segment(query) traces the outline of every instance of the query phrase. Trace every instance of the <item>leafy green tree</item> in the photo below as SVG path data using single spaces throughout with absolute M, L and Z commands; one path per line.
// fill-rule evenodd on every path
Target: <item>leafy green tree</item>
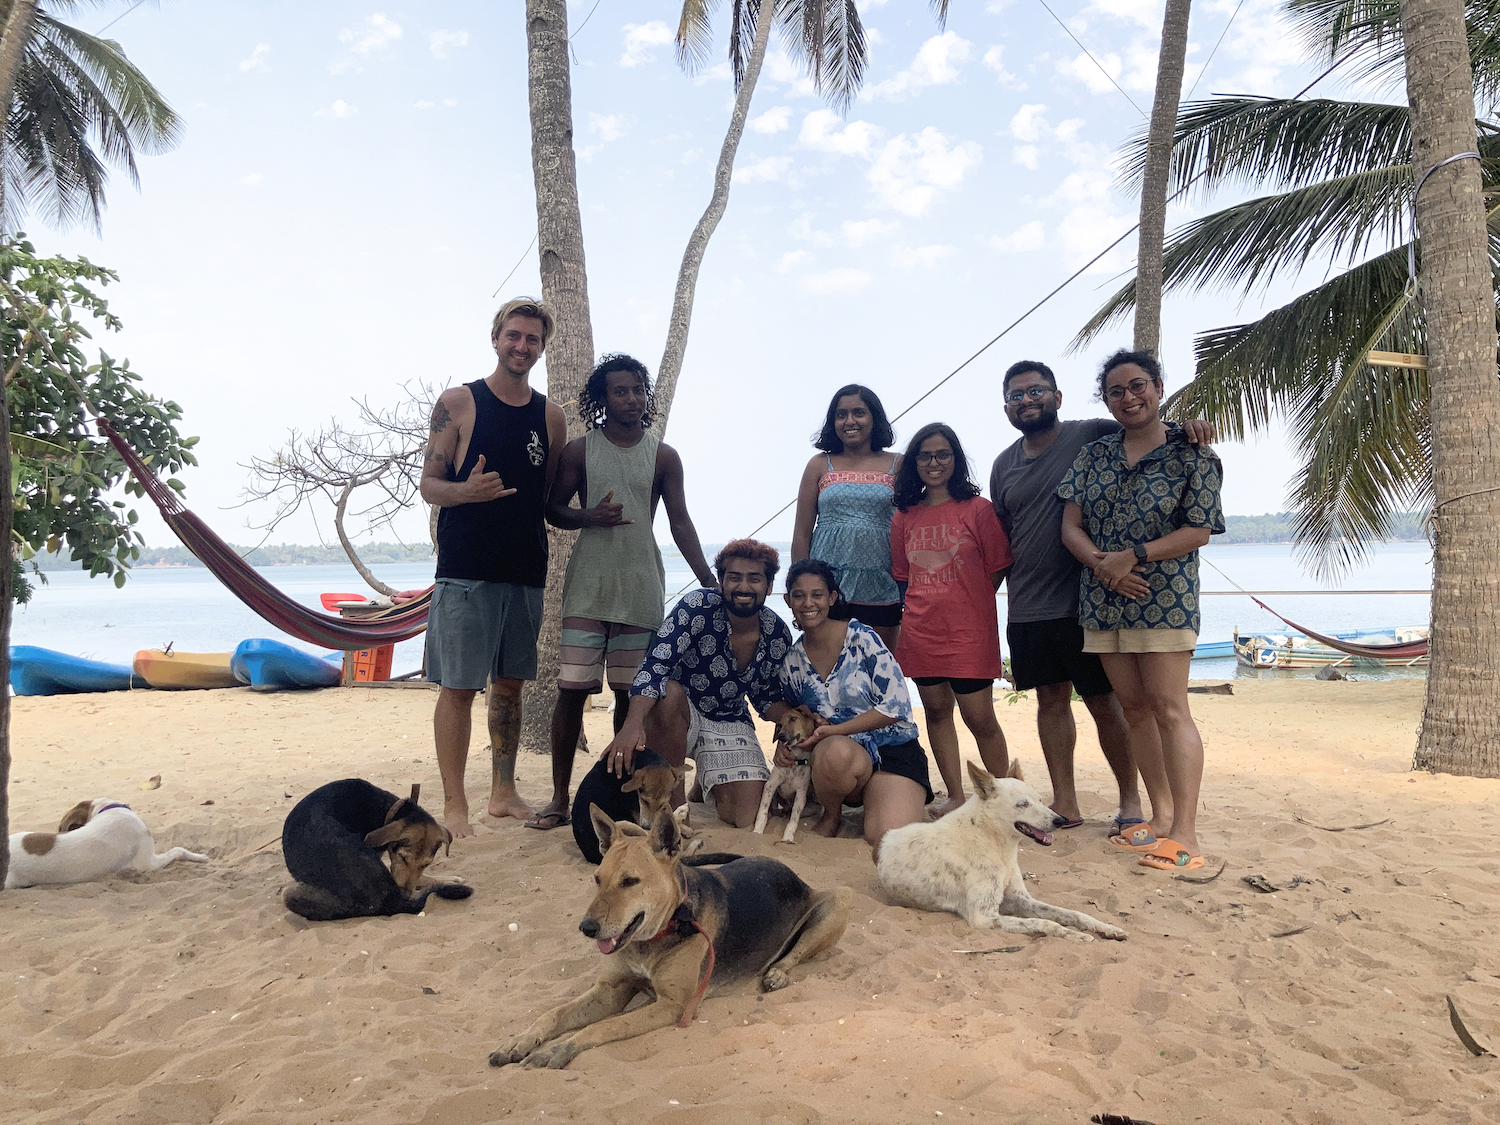
M 129 498 L 145 495 L 110 444 L 93 432 L 82 396 L 180 492 L 183 485 L 170 475 L 197 462 L 192 450 L 198 439 L 179 435 L 180 406 L 144 392 L 139 374 L 101 349 L 92 361 L 80 345 L 91 338 L 87 322 L 116 332 L 122 326 L 90 284 L 101 287 L 119 279 L 114 272 L 83 259 L 41 258 L 23 237 L 0 239 L 0 360 L 3 364 L 10 425 L 12 498 L 14 511 L 12 567 L 17 601 L 25 602 L 33 591 L 22 570 L 37 551 L 65 549 L 93 575 L 109 576 L 120 586 L 143 541 L 135 526 L 139 515 L 127 501 L 109 495 L 119 485 Z
M 1179 117 L 1172 159 L 1172 186 L 1207 196 L 1222 190 L 1270 191 L 1187 223 L 1171 234 L 1164 255 L 1165 290 L 1232 289 L 1250 297 L 1278 278 L 1295 277 L 1308 265 L 1335 268 L 1331 277 L 1255 321 L 1203 331 L 1195 340 L 1196 378 L 1168 402 L 1175 417 L 1208 417 L 1235 439 L 1285 420 L 1302 460 L 1291 501 L 1297 542 L 1316 569 L 1333 573 L 1364 557 L 1369 544 L 1389 536 L 1399 512 L 1432 504 L 1430 389 L 1426 370 L 1369 364 L 1371 350 L 1424 354 L 1427 341 L 1421 303 L 1408 277 L 1408 249 L 1421 262 L 1408 225 L 1413 185 L 1409 110 L 1402 104 L 1235 96 L 1190 103 Z M 1293 0 L 1287 10 L 1325 59 L 1339 59 L 1344 76 L 1391 83 L 1403 76 L 1398 0 Z M 1471 0 L 1466 12 L 1477 94 L 1485 108 L 1500 90 L 1500 0 Z M 1500 122 L 1477 121 L 1492 263 L 1500 266 Z M 1134 279 L 1113 295 L 1080 332 L 1075 348 L 1096 336 L 1135 306 Z M 1145 137 L 1139 135 L 1128 144 L 1122 177 L 1136 183 L 1144 164 Z

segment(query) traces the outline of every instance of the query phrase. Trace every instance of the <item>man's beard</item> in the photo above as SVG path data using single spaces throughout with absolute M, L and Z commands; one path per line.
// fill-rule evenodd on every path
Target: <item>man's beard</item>
M 725 604 L 728 611 L 738 617 L 745 618 L 756 616 L 764 603 L 760 601 L 753 601 L 749 608 L 740 608 L 735 599 L 730 597 L 725 597 Z
M 1014 417 L 1010 418 L 1012 425 L 1025 435 L 1032 435 L 1048 431 L 1057 423 L 1057 410 L 1043 407 L 1039 409 L 1037 414 L 1025 419 Z

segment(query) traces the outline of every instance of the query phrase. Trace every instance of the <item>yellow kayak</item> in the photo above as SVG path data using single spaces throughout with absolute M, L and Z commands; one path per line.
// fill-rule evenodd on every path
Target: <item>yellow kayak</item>
M 153 689 L 193 689 L 224 688 L 240 686 L 230 667 L 232 653 L 197 653 L 156 650 L 141 650 L 136 653 L 133 664 L 134 673 L 147 681 Z

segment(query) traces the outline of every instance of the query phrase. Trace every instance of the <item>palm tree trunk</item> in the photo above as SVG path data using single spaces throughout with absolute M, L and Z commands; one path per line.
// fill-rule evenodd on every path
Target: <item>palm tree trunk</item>
M 1497 383 L 1495 298 L 1489 257 L 1480 169 L 1476 160 L 1462 158 L 1433 172 L 1416 198 L 1415 209 L 1421 248 L 1421 291 L 1427 332 L 1432 424 L 1435 541 L 1432 609 L 1432 658 L 1413 768 L 1473 776 L 1500 777 L 1500 645 L 1496 644 L 1500 609 L 1500 560 L 1496 551 L 1496 529 L 1500 527 L 1500 387 Z M 1462 0 L 1401 0 L 1401 20 L 1414 151 L 1413 168 L 1418 179 L 1442 160 L 1476 149 L 1475 110 Z
M 699 270 L 709 241 L 726 210 L 735 159 L 767 47 L 773 20 L 774 0 L 760 0 L 756 34 L 734 105 L 716 170 L 713 190 L 709 204 L 689 239 L 680 268 L 664 353 L 658 371 L 654 393 L 656 408 L 661 420 L 660 432 L 664 433 L 686 350 Z
M 533 167 L 537 203 L 538 249 L 544 300 L 553 311 L 557 325 L 546 351 L 549 397 L 563 407 L 569 418 L 569 439 L 584 432 L 575 406 L 592 367 L 594 355 L 573 141 L 566 0 L 525 0 Z M 563 579 L 576 533 L 547 527 L 550 555 L 544 599 L 544 622 L 538 642 L 538 679 L 527 685 L 523 698 L 523 743 L 540 754 L 550 751 L 550 722 L 556 699 Z
M 1190 0 L 1167 0 L 1165 11 L 1153 108 L 1149 125 L 1140 210 L 1133 349 L 1156 355 L 1160 350 L 1165 220 L 1171 152 L 1181 94 L 1190 15 Z
M 13 612 L 12 532 L 13 524 L 13 500 L 11 468 L 10 428 L 6 387 L 0 385 L 0 888 L 4 885 L 9 865 L 8 789 L 11 761 L 9 734 L 10 702 L 9 688 L 10 668 L 9 646 Z M 14 0 L 0 39 L 0 104 L 8 114 L 14 91 L 14 84 L 24 47 L 29 38 L 37 5 L 36 0 Z M 5 132 L 0 127 L 0 144 Z

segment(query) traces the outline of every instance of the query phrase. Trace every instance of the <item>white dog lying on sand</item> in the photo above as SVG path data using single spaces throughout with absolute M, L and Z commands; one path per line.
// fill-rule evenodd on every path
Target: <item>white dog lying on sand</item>
M 1055 936 L 1088 941 L 1097 936 L 1120 940 L 1127 938 L 1124 930 L 1082 913 L 1052 906 L 1033 898 L 1025 886 L 1018 862 L 1019 843 L 1024 836 L 1046 847 L 1052 844 L 1053 814 L 1041 796 L 1020 778 L 1019 764 L 1012 764 L 1009 777 L 998 779 L 969 762 L 968 769 L 976 791 L 963 806 L 936 822 L 911 824 L 888 831 L 878 845 L 877 868 L 880 882 L 894 898 L 921 909 L 955 912 L 976 928 L 997 928 L 1006 932 Z
M 5 889 L 45 884 L 73 884 L 100 879 L 112 874 L 137 873 L 158 870 L 179 859 L 195 862 L 208 862 L 208 857 L 177 846 L 158 856 L 148 827 L 127 805 L 104 798 L 79 803 L 64 816 L 57 832 L 16 833 L 9 837 L 10 865 L 5 881 Z

